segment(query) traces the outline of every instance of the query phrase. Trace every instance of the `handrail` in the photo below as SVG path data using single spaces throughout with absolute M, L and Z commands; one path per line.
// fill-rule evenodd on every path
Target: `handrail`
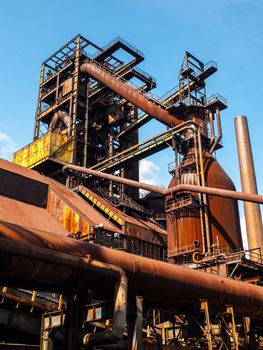
M 225 104 L 226 105 L 228 105 L 228 102 L 226 98 L 225 98 L 221 95 L 217 93 L 218 94 L 214 94 L 210 96 L 207 100 L 207 104 L 211 103 L 212 102 L 217 100 Z

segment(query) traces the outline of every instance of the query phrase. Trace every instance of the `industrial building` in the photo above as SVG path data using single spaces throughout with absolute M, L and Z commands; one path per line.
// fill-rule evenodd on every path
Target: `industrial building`
M 242 187 L 242 192 L 237 192 L 233 183 L 213 154 L 223 147 L 222 140 L 221 113 L 227 108 L 227 102 L 219 93 L 208 97 L 206 90 L 207 79 L 219 69 L 214 61 L 205 63 L 187 51 L 178 76 L 178 85 L 160 98 L 151 92 L 156 86 L 155 78 L 138 67 L 144 59 L 143 53 L 119 37 L 102 48 L 78 34 L 41 64 L 33 142 L 14 153 L 12 162 L 0 159 L 0 284 L 0 349 L 76 350 L 81 349 L 186 349 L 263 349 L 263 263 L 262 259 L 263 235 L 260 206 L 263 202 L 263 196 L 258 195 L 246 116 L 236 117 L 235 122 Z M 139 161 L 168 148 L 172 150 L 173 158 L 167 167 L 172 179 L 167 189 L 139 182 Z M 152 119 L 156 119 L 164 125 L 163 132 L 139 143 L 139 130 Z M 249 249 L 243 249 L 238 208 L 238 199 L 244 202 Z M 141 196 L 140 189 L 148 191 Z

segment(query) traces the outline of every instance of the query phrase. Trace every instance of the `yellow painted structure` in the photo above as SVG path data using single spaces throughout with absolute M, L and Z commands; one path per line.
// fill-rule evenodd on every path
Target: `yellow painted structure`
M 109 218 L 113 219 L 115 221 L 119 224 L 123 226 L 124 224 L 123 220 L 114 212 L 107 207 L 107 206 L 100 202 L 100 200 L 96 198 L 90 193 L 87 190 L 87 189 L 80 186 L 79 188 L 79 192 L 84 195 L 87 199 L 93 203 L 93 205 L 97 207 L 107 214 Z
M 73 144 L 71 136 L 64 134 L 56 132 L 48 132 L 48 133 L 18 151 L 13 155 L 13 162 L 19 165 L 29 168 L 33 168 L 39 164 L 49 159 L 61 163 L 72 163 L 73 155 Z

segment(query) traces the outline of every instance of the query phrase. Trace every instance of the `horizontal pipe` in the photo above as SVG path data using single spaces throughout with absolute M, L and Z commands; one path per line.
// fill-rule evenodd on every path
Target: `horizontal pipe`
M 193 185 L 183 184 L 171 188 L 166 190 L 166 194 L 171 193 L 173 193 L 181 191 L 187 191 L 206 194 L 221 197 L 233 199 L 250 202 L 258 203 L 263 204 L 263 195 L 257 195 L 234 191 L 210 187 L 201 186 Z
M 150 191 L 164 195 L 165 195 L 165 190 L 160 187 L 152 185 L 125 178 L 98 171 L 83 167 L 72 165 L 70 164 L 63 167 L 64 172 L 68 171 L 72 171 L 76 172 L 83 173 L 97 177 L 103 178 L 103 179 L 117 182 L 123 184 L 138 188 L 144 189 Z
M 114 283 L 118 274 L 117 267 L 124 271 L 128 280 L 130 295 L 141 295 L 145 299 L 175 307 L 188 306 L 201 299 L 207 299 L 212 308 L 218 309 L 227 304 L 233 305 L 236 313 L 253 318 L 263 318 L 263 295 L 261 287 L 194 270 L 184 267 L 138 256 L 124 252 L 54 234 L 23 228 L 17 225 L 1 222 L 0 229 L 0 263 L 0 274 L 1 282 L 7 277 L 17 278 L 17 284 L 22 280 L 36 284 L 40 283 L 52 285 L 61 285 L 65 288 L 73 284 L 72 273 L 63 275 L 59 278 L 61 267 L 73 267 L 73 271 L 77 272 L 83 287 L 97 290 L 102 293 L 107 291 Z M 93 259 L 100 265 L 92 266 Z M 27 243 L 28 242 L 35 242 L 35 246 Z M 49 268 L 52 261 L 53 271 Z M 112 277 L 110 281 L 108 274 Z
M 87 74 L 91 76 L 102 83 L 109 88 L 142 110 L 146 113 L 158 120 L 164 124 L 169 127 L 173 127 L 182 123 L 182 120 L 180 120 L 158 105 L 144 97 L 140 92 L 122 82 L 92 62 L 84 63 L 80 66 L 80 71 Z
M 114 181 L 123 184 L 142 189 L 160 194 L 164 196 L 182 191 L 186 191 L 199 193 L 233 199 L 245 201 L 250 202 L 263 204 L 263 195 L 254 194 L 222 189 L 217 188 L 194 185 L 186 184 L 182 184 L 166 189 L 161 188 L 161 187 L 140 182 L 97 171 L 83 167 L 72 165 L 67 165 L 63 167 L 63 171 L 69 170 L 87 174 L 107 180 Z
M 32 286 L 32 282 L 39 289 L 43 291 L 51 289 L 58 291 L 63 290 L 70 285 L 72 281 L 79 280 L 80 277 L 90 278 L 95 275 L 100 276 L 100 279 L 115 280 L 119 277 L 121 270 L 119 267 L 107 264 L 101 261 L 95 261 L 91 259 L 89 255 L 84 254 L 80 255 L 78 251 L 67 253 L 69 252 L 54 249 L 54 241 L 61 238 L 58 236 L 45 241 L 45 231 L 37 231 L 12 224 L 0 222 L 0 238 L 0 249 L 1 253 L 0 258 L 0 272 L 1 280 L 14 286 L 18 283 L 24 282 L 23 286 Z M 8 265 L 8 268 L 4 269 L 3 265 Z

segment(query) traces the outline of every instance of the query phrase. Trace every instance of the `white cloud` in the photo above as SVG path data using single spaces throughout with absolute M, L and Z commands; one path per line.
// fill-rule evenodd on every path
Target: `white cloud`
M 248 248 L 247 234 L 246 230 L 246 226 L 245 217 L 243 217 L 245 216 L 241 217 L 240 222 L 241 229 L 241 233 L 243 244 L 244 249 L 247 250 Z
M 247 234 L 246 227 L 245 216 L 242 216 L 240 220 L 241 232 L 243 244 L 244 249 L 248 250 L 248 245 Z M 262 219 L 262 225 L 263 223 L 263 217 Z
M 18 147 L 9 135 L 1 131 L 0 132 L 0 158 L 2 158 L 10 160 L 12 156 L 12 155 L 18 148 Z
M 156 163 L 152 161 L 147 159 L 142 159 L 139 164 L 140 176 L 140 181 L 148 184 L 162 186 L 162 179 L 161 175 L 162 173 L 161 169 Z M 149 192 L 141 189 L 140 192 L 143 197 L 145 195 Z

